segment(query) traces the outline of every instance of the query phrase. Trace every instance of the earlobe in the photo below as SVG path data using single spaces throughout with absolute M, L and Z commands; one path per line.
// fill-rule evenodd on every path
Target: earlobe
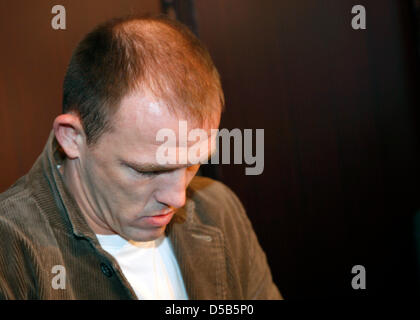
M 61 114 L 54 120 L 53 127 L 56 138 L 63 150 L 66 154 L 68 158 L 73 159 L 80 157 L 80 150 L 83 138 L 83 129 L 79 119 L 76 115 L 70 114 Z

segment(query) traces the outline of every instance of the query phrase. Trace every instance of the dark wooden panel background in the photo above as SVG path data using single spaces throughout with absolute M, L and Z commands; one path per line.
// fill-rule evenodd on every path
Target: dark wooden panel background
M 222 128 L 265 128 L 265 170 L 261 176 L 244 176 L 244 165 L 222 165 L 218 170 L 220 179 L 230 186 L 242 199 L 268 257 L 275 281 L 286 298 L 358 297 L 373 296 L 402 297 L 416 293 L 412 217 L 419 207 L 418 176 L 418 124 L 414 19 L 409 1 L 374 1 L 326 0 L 308 1 L 197 0 L 188 2 L 194 5 L 197 33 L 209 48 L 221 73 L 227 102 Z M 20 1 L 0 1 L 0 118 L 1 164 L 0 191 L 4 190 L 20 176 L 27 172 L 41 151 L 52 125 L 53 118 L 61 111 L 62 78 L 72 51 L 83 35 L 99 22 L 111 17 L 132 12 L 157 13 L 162 9 L 158 0 Z M 56 31 L 51 28 L 51 7 L 56 4 L 63 4 L 67 11 L 67 31 Z M 357 264 L 365 265 L 367 273 L 367 289 L 355 291 L 351 287 L 351 267 Z M 351 7 L 358 3 L 367 8 L 367 30 L 351 29 Z
M 99 23 L 115 16 L 136 12 L 145 13 L 160 13 L 160 4 L 158 0 L 137 1 L 129 0 L 122 0 L 117 2 L 112 0 L 68 0 L 58 1 L 42 0 L 38 1 L 18 0 L 14 1 L 0 0 L 0 7 L 0 118 L 1 147 L 0 160 L 2 171 L 0 182 L 0 191 L 4 191 L 14 180 L 29 170 L 37 156 L 41 152 L 52 126 L 52 121 L 61 111 L 62 82 L 72 51 L 84 35 Z M 51 26 L 51 21 L 54 16 L 51 12 L 52 6 L 60 4 L 66 8 L 67 20 L 67 30 L 54 30 Z
M 210 49 L 221 72 L 227 101 L 222 127 L 233 128 L 265 128 L 265 170 L 261 176 L 244 176 L 244 167 L 233 165 L 221 167 L 222 179 L 240 195 L 256 228 L 262 246 L 266 249 L 276 282 L 286 298 L 359 297 L 379 295 L 396 297 L 413 294 L 416 287 L 413 241 L 412 218 L 419 205 L 418 190 L 417 116 L 415 96 L 415 50 L 414 26 L 409 1 L 288 1 L 196 0 L 198 32 Z M 367 291 L 354 291 L 351 286 L 351 267 L 358 264 L 365 266 L 367 274 Z M 363 4 L 367 11 L 367 29 L 356 31 L 351 28 L 351 7 L 356 4 Z

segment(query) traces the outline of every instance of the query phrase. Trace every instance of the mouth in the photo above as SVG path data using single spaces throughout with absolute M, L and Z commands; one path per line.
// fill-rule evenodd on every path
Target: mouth
M 162 211 L 155 215 L 147 216 L 142 217 L 143 222 L 149 225 L 157 227 L 162 227 L 168 224 L 172 218 L 175 213 L 175 210 L 171 209 L 169 210 L 164 210 L 162 214 Z

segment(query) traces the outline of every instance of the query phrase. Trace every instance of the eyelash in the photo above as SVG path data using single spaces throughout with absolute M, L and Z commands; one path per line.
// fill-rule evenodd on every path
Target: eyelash
M 147 171 L 149 172 L 140 171 L 130 166 L 128 167 L 138 175 L 148 177 L 154 177 L 160 174 L 168 173 L 169 172 L 174 171 L 172 170 L 154 171 Z M 193 168 L 193 166 L 192 166 L 188 168 Z
M 151 177 L 156 175 L 160 173 L 156 171 L 145 172 L 136 170 L 135 168 L 130 167 L 130 169 L 131 169 L 137 174 L 143 176 L 149 176 Z

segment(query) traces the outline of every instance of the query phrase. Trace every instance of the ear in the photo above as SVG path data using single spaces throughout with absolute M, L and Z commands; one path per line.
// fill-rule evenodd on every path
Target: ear
M 80 157 L 81 152 L 86 142 L 86 137 L 80 120 L 78 116 L 74 114 L 70 113 L 71 114 L 62 114 L 55 118 L 53 125 L 54 132 L 57 140 L 69 159 L 74 159 Z

